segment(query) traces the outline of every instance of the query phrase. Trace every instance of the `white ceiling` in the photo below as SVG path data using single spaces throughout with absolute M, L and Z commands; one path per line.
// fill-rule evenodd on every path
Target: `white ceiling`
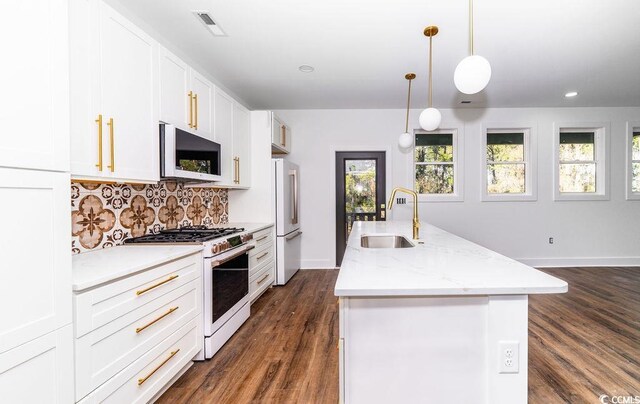
M 205 69 L 221 83 L 255 109 L 368 108 L 404 108 L 406 104 L 406 72 L 416 72 L 412 108 L 426 105 L 426 88 L 428 39 L 421 34 L 426 25 L 438 25 L 441 31 L 434 39 L 434 106 L 442 108 L 459 107 L 462 99 L 472 99 L 471 107 L 640 106 L 640 0 L 475 0 L 475 52 L 489 59 L 494 73 L 485 91 L 473 97 L 458 93 L 453 83 L 453 72 L 458 62 L 468 54 L 468 0 L 456 0 L 120 0 L 122 4 Z M 193 14 L 192 10 L 207 10 L 229 36 L 215 38 Z M 297 67 L 303 64 L 315 66 L 315 73 L 301 73 Z M 566 100 L 564 93 L 571 90 L 579 91 L 578 97 Z

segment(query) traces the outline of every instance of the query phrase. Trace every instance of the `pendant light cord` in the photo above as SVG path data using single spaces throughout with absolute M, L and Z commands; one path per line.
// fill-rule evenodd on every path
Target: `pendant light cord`
M 411 92 L 411 87 L 412 79 L 409 79 L 408 96 L 407 103 L 406 122 L 405 129 L 405 133 L 408 133 L 408 123 L 410 106 Z
M 432 106 L 432 53 L 432 40 L 433 36 L 429 36 L 429 75 L 428 80 L 429 84 L 428 99 L 429 108 L 433 107 Z
M 474 37 L 473 32 L 474 28 L 473 17 L 473 0 L 469 0 L 469 21 L 470 29 L 469 27 L 470 43 L 470 54 L 474 56 Z

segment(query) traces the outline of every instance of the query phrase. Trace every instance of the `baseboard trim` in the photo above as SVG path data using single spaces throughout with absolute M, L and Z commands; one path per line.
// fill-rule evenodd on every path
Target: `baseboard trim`
M 640 267 L 640 257 L 590 257 L 586 258 L 521 258 L 516 260 L 530 266 L 543 268 L 548 267 L 636 267 L 636 266 Z

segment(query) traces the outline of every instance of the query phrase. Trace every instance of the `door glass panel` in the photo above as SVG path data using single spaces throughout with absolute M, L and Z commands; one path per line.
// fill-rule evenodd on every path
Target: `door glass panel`
M 376 160 L 370 159 L 368 160 L 345 160 L 345 197 L 346 239 L 348 239 L 353 221 L 376 221 Z

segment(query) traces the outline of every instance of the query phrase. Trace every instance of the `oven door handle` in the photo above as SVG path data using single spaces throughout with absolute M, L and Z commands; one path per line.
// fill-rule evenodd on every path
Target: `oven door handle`
M 214 268 L 218 266 L 247 252 L 256 247 L 253 245 L 248 245 L 243 248 L 238 249 L 233 251 L 229 253 L 230 255 L 223 255 L 213 258 L 211 262 L 211 268 Z

